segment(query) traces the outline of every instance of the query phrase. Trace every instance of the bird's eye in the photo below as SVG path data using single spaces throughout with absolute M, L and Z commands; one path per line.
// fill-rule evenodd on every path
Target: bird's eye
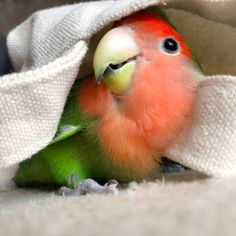
M 165 39 L 164 39 L 162 43 L 161 47 L 163 51 L 169 54 L 177 54 L 179 51 L 179 43 L 174 38 L 170 37 L 169 37 Z

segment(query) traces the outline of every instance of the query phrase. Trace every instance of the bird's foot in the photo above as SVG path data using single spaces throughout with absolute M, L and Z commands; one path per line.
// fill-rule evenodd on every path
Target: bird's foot
M 118 190 L 118 186 L 119 184 L 117 181 L 113 180 L 109 181 L 109 182 L 102 186 L 92 179 L 87 179 L 79 182 L 74 188 L 62 187 L 59 190 L 59 194 L 65 196 L 80 196 L 88 194 L 117 194 Z

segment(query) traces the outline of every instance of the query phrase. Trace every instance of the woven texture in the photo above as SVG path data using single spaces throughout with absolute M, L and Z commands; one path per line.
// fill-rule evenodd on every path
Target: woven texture
M 234 25 L 236 21 L 234 14 L 228 14 L 226 18 L 218 17 L 214 14 L 206 14 L 210 9 L 219 13 L 221 5 L 227 6 L 229 13 L 235 1 L 192 1 L 192 5 L 187 1 L 133 0 L 120 0 L 118 1 L 104 1 L 83 3 L 55 8 L 37 12 L 11 32 L 8 37 L 8 47 L 13 65 L 18 73 L 1 77 L 0 90 L 0 125 L 0 167 L 10 166 L 30 157 L 48 144 L 54 135 L 69 91 L 80 70 L 80 65 L 86 53 L 91 37 L 101 30 L 110 23 L 132 13 L 152 5 L 170 6 L 200 13 L 204 16 Z M 236 150 L 234 146 L 236 129 L 235 112 L 236 90 L 233 76 L 214 76 L 212 77 L 204 77 L 199 86 L 199 109 L 195 124 L 190 132 L 184 136 L 177 145 L 167 152 L 169 157 L 190 167 L 210 175 L 219 176 L 236 176 Z M 215 45 L 216 52 L 213 56 L 223 64 L 228 65 Z M 224 70 L 226 74 L 232 74 L 231 68 L 235 68 L 233 62 Z M 204 61 L 202 66 L 207 65 L 208 55 L 202 57 L 202 53 L 199 59 Z M 188 39 L 190 47 L 197 35 L 193 35 Z M 235 36 L 235 29 L 228 26 L 224 26 Z M 199 42 L 201 46 L 212 49 L 211 44 L 209 45 Z M 219 24 L 209 21 L 209 25 L 218 27 Z M 180 26 L 179 32 L 186 30 Z M 233 52 L 227 51 L 226 55 Z M 178 22 L 175 23 L 178 29 Z M 220 56 L 216 56 L 218 51 Z
M 182 141 L 170 150 L 167 156 L 170 156 L 177 161 L 185 165 L 190 166 L 199 171 L 208 174 L 208 175 L 229 177 L 235 175 L 236 169 L 236 131 L 236 82 L 235 77 L 214 76 L 208 78 L 202 82 L 199 87 L 199 94 L 198 109 L 193 128 L 189 133 L 185 134 Z

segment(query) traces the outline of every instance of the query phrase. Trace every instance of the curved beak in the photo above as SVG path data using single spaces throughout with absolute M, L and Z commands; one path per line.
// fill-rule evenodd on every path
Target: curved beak
M 93 65 L 94 69 L 95 77 L 98 84 L 104 79 L 104 74 L 109 65 L 117 65 L 137 56 L 139 53 L 139 49 L 135 41 L 133 33 L 131 29 L 127 27 L 122 26 L 113 29 L 106 33 L 100 41 L 97 47 L 95 52 Z

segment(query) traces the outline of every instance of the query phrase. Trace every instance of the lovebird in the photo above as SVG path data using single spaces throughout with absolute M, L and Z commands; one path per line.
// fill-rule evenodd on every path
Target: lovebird
M 114 27 L 103 36 L 97 45 L 93 60 L 94 74 L 86 78 L 76 81 L 69 96 L 54 140 L 45 148 L 31 158 L 21 163 L 14 180 L 19 185 L 24 186 L 36 183 L 45 184 L 55 184 L 62 187 L 59 192 L 66 195 L 80 195 L 90 192 L 103 193 L 115 191 L 118 182 L 125 183 L 132 181 L 140 181 L 152 178 L 160 169 L 163 154 L 166 150 L 177 142 L 180 137 L 192 124 L 196 108 L 198 79 L 201 72 L 190 51 L 182 38 L 176 31 L 162 16 L 151 10 L 144 10 L 122 19 L 115 23 Z

